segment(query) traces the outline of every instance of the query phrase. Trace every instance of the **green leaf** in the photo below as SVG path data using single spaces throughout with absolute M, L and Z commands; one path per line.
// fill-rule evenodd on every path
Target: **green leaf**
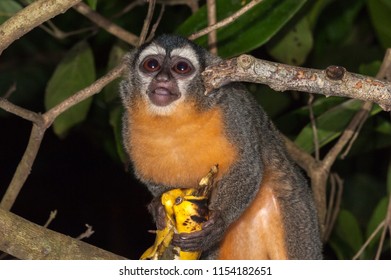
M 217 31 L 219 52 L 219 56 L 226 57 L 233 56 L 250 51 L 264 44 L 282 28 L 304 4 L 307 0 L 283 0 L 264 0 L 232 23 Z M 178 28 L 175 32 L 182 35 L 187 36 L 207 26 L 207 17 L 206 6 L 204 5 Z M 217 14 L 217 20 L 219 21 L 230 16 L 242 7 L 242 0 L 234 0 L 230 1 L 222 0 L 216 0 Z M 207 44 L 207 37 L 205 36 L 197 40 L 197 43 L 205 47 Z
M 23 8 L 20 4 L 15 1 L 11 0 L 1 0 L 0 3 L 0 24 L 1 24 L 6 21 L 6 20 L 12 16 L 17 12 Z
M 370 76 L 375 77 L 379 70 L 382 63 L 381 61 L 377 60 L 370 63 L 365 64 L 361 64 L 359 67 L 359 72 L 360 74 Z
M 361 106 L 362 102 L 355 100 L 349 100 L 339 105 L 338 105 L 324 113 L 315 119 L 319 144 L 319 147 L 321 147 L 338 137 L 350 121 L 352 117 Z M 296 138 L 295 143 L 301 147 L 301 148 L 310 153 L 314 152 L 313 136 L 313 132 L 310 122 L 302 130 Z
M 320 17 L 323 11 L 328 5 L 334 1 L 335 0 L 316 0 L 311 2 L 311 5 L 312 3 L 311 9 L 308 14 L 308 18 L 311 29 L 313 29 L 318 21 L 319 15 Z
M 87 43 L 83 41 L 72 48 L 58 65 L 48 83 L 45 95 L 45 106 L 47 110 L 58 104 L 95 81 L 95 75 L 94 60 L 92 51 Z M 54 122 L 53 127 L 56 134 L 61 137 L 64 137 L 71 128 L 83 121 L 86 117 L 91 104 L 92 98 L 88 98 L 61 114 Z
M 281 36 L 276 36 L 271 40 L 267 46 L 269 54 L 278 61 L 284 63 L 292 65 L 302 65 L 305 61 L 308 55 L 311 50 L 313 45 L 313 41 L 312 32 L 310 26 L 309 21 L 307 17 L 302 17 L 297 23 L 297 24 L 290 28 L 288 32 L 285 33 Z
M 351 259 L 358 250 L 359 250 L 363 243 L 363 236 L 356 218 L 352 213 L 347 210 L 342 209 L 339 214 L 337 219 L 331 239 L 330 244 L 338 256 L 339 259 Z
M 387 190 L 388 194 L 391 194 L 391 161 L 390 161 L 388 166 L 387 179 Z
M 114 45 L 109 55 L 109 59 L 107 68 L 109 70 L 113 68 L 117 65 L 118 65 L 121 60 L 124 56 L 129 50 L 130 49 L 126 48 L 122 45 Z M 103 95 L 105 102 L 110 102 L 119 98 L 119 83 L 121 79 L 116 79 L 106 86 L 104 89 Z
M 388 197 L 384 197 L 384 198 L 380 200 L 380 201 L 373 212 L 368 224 L 366 232 L 366 238 L 369 238 L 371 234 L 375 231 L 378 226 L 385 218 L 387 213 L 388 201 Z M 367 249 L 369 258 L 373 259 L 375 251 L 377 247 L 382 230 L 380 230 L 377 234 L 372 240 L 369 244 Z
M 86 1 L 88 5 L 91 9 L 96 10 L 97 4 L 97 0 L 86 0 Z
M 319 147 L 322 147 L 338 137 L 346 127 L 351 120 L 354 115 L 362 106 L 362 102 L 358 100 L 348 100 L 339 105 L 338 105 L 324 113 L 315 119 L 317 128 L 317 132 L 319 144 Z M 298 145 L 304 150 L 310 153 L 314 152 L 313 135 L 313 131 L 310 123 L 308 123 L 301 131 L 297 137 L 296 136 L 295 143 Z M 375 105 L 372 111 L 371 110 L 371 115 L 375 115 L 382 110 Z
M 378 38 L 384 48 L 390 48 L 391 46 L 391 0 L 368 0 L 367 4 L 369 9 L 371 20 L 376 32 Z
M 117 106 L 117 107 L 113 109 L 110 113 L 110 125 L 112 126 L 114 133 L 117 151 L 118 154 L 122 162 L 126 162 L 128 158 L 123 146 L 122 135 L 122 123 L 123 107 L 121 106 Z

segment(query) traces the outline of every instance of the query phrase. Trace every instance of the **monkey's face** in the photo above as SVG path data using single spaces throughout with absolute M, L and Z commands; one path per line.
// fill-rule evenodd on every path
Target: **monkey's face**
M 192 94 L 196 94 L 190 89 L 194 87 L 195 82 L 199 85 L 198 79 L 193 79 L 200 74 L 200 67 L 196 51 L 190 46 L 183 46 L 176 48 L 165 48 L 154 42 L 143 49 L 136 60 L 135 69 L 138 73 L 139 79 L 141 86 L 140 90 L 144 100 L 146 101 L 150 110 L 154 113 L 161 115 L 165 115 L 169 114 L 182 102 Z

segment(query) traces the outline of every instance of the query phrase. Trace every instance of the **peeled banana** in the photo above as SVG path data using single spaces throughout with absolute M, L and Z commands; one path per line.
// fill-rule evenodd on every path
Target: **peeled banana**
M 185 189 L 172 189 L 163 194 L 161 198 L 161 202 L 164 207 L 166 215 L 166 228 L 156 231 L 156 236 L 154 245 L 147 249 L 143 254 L 140 259 L 155 259 L 153 260 L 164 259 L 194 260 L 199 258 L 202 252 L 198 251 L 194 252 L 183 251 L 178 247 L 172 246 L 171 243 L 174 233 L 191 233 L 202 229 L 202 223 L 208 220 L 208 199 L 213 186 L 213 180 L 218 171 L 218 166 L 214 165 L 207 175 L 201 179 L 197 188 Z

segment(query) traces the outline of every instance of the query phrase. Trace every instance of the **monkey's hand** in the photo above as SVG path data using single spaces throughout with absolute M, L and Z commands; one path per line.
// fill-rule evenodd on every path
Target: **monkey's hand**
M 172 245 L 180 247 L 184 251 L 202 251 L 206 250 L 210 248 L 221 240 L 225 231 L 226 227 L 225 223 L 222 218 L 219 211 L 211 212 L 208 220 L 202 224 L 202 230 L 190 233 L 186 233 L 174 234 Z
M 160 197 L 155 197 L 148 206 L 148 209 L 149 211 L 152 215 L 154 219 L 156 226 L 158 230 L 163 230 L 166 226 L 166 213 L 164 207 L 161 202 Z

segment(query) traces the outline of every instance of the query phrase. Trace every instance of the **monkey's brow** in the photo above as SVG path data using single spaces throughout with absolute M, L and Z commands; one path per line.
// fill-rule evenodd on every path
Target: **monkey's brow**
M 153 44 L 149 46 L 142 51 L 139 56 L 139 61 L 141 61 L 146 57 L 150 55 L 161 55 L 165 56 L 166 54 L 166 50 L 163 48 L 155 44 Z
M 172 56 L 177 56 L 182 57 L 187 59 L 192 63 L 194 67 L 199 68 L 199 61 L 198 63 L 199 58 L 198 58 L 197 54 L 194 49 L 189 46 L 184 46 L 186 47 L 177 48 L 173 49 L 170 54 Z

